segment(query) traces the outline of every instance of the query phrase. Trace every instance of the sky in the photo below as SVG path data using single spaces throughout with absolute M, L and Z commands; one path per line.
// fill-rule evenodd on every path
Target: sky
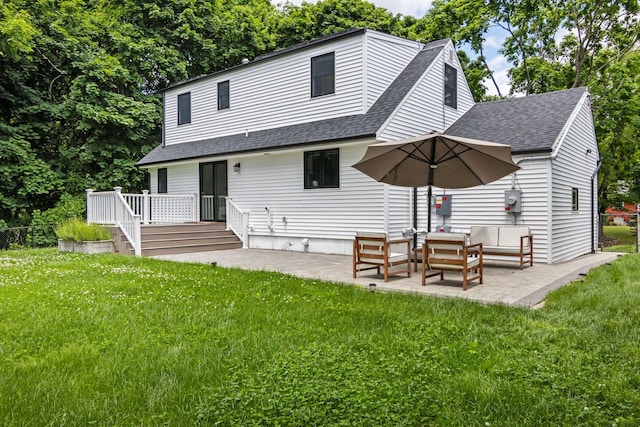
M 488 35 L 487 40 L 484 46 L 484 51 L 489 65 L 494 72 L 494 77 L 500 87 L 502 95 L 508 95 L 510 87 L 507 73 L 510 66 L 505 57 L 498 52 L 505 37 L 496 30 L 491 30 Z M 423 16 L 431 5 L 431 1 L 427 0 L 367 0 L 377 6 L 382 7 L 395 14 L 410 15 L 418 18 Z M 492 82 L 485 82 L 488 95 L 497 95 L 497 92 Z M 292 3 L 298 5 L 302 3 L 302 0 L 288 0 Z M 464 49 L 472 58 L 476 57 L 470 49 Z M 285 0 L 271 0 L 273 4 L 283 3 Z M 306 0 L 312 2 L 315 0 Z

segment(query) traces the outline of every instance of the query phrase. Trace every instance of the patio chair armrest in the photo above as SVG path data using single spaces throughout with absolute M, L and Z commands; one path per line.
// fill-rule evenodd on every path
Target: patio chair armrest
M 398 239 L 396 240 L 391 240 L 387 242 L 389 245 L 394 244 L 400 244 L 405 243 L 405 242 L 410 244 L 412 241 L 412 239 Z
M 472 249 L 476 249 L 477 247 L 478 252 L 482 252 L 483 245 L 480 241 L 480 243 L 478 243 L 466 245 L 466 248 L 467 250 Z
M 395 240 L 389 240 L 387 243 L 388 246 L 397 245 L 407 244 L 407 246 L 410 250 L 410 244 L 411 246 L 412 239 L 397 239 Z

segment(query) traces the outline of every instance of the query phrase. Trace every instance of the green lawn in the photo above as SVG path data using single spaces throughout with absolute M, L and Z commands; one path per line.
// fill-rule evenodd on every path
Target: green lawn
M 613 252 L 625 252 L 630 253 L 637 252 L 637 246 L 636 241 L 637 237 L 636 232 L 636 227 L 624 226 L 603 226 L 603 250 Z
M 593 426 L 640 426 L 640 255 L 629 255 L 591 272 L 583 281 L 552 293 L 542 311 L 479 304 L 467 301 L 381 292 L 276 274 L 112 255 L 84 255 L 46 250 L 0 252 L 0 426 L 294 425 Z

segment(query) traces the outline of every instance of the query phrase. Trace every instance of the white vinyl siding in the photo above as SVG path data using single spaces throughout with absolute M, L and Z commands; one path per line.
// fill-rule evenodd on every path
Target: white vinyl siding
M 312 238 L 352 239 L 356 230 L 380 230 L 384 225 L 384 212 L 382 198 L 383 186 L 350 166 L 364 155 L 366 145 L 340 145 L 340 188 L 304 189 L 303 180 L 303 150 L 280 153 L 274 152 L 268 156 L 258 155 L 242 158 L 242 173 L 229 179 L 229 194 L 240 207 L 250 212 L 250 221 L 254 227 L 254 235 L 271 235 L 267 221 L 269 208 L 273 223 L 274 232 L 281 238 L 298 236 Z M 318 147 L 324 149 L 335 148 L 335 146 Z M 281 219 L 286 218 L 286 223 Z
M 568 130 L 552 166 L 552 175 L 553 179 L 551 211 L 553 224 L 552 231 L 553 246 L 552 263 L 570 259 L 591 252 L 592 232 L 592 210 L 591 177 L 597 166 L 596 162 L 598 156 L 597 145 L 593 136 L 592 118 L 588 102 L 583 102 L 577 115 Z M 574 188 L 578 188 L 578 211 L 572 211 L 572 192 Z M 591 152 L 587 153 L 588 148 Z
M 370 108 L 380 96 L 418 53 L 422 47 L 421 43 L 404 40 L 373 32 L 367 32 L 366 61 L 366 111 Z
M 396 140 L 434 131 L 443 131 L 447 128 L 473 106 L 473 99 L 456 56 L 450 56 L 455 60 L 453 65 L 458 71 L 458 109 L 453 109 L 444 105 L 444 57 L 447 51 L 453 51 L 453 47 L 449 44 L 430 66 L 423 77 L 405 99 L 396 112 L 380 131 L 380 138 L 384 140 Z
M 362 113 L 363 99 L 363 36 L 353 36 L 331 43 L 280 56 L 273 60 L 267 60 L 189 83 L 167 90 L 165 97 L 165 140 L 167 145 L 243 133 L 313 121 Z M 311 99 L 310 88 L 311 58 L 335 51 L 335 93 Z M 176 106 L 177 94 L 191 91 L 191 122 L 189 126 L 178 127 L 175 120 L 169 120 L 177 115 Z M 233 109 L 217 110 L 217 83 L 227 80 L 233 80 Z
M 525 225 L 530 227 L 534 236 L 534 250 L 535 262 L 547 262 L 547 225 L 549 221 L 547 210 L 549 199 L 548 177 L 550 172 L 548 160 L 542 159 L 533 161 L 526 161 L 521 164 L 522 169 L 516 173 L 515 188 L 522 191 L 522 214 L 515 215 L 504 210 L 504 192 L 513 188 L 513 175 L 509 175 L 490 184 L 466 189 L 447 189 L 433 188 L 433 196 L 446 194 L 452 197 L 452 215 L 444 217 L 436 215 L 432 202 L 432 217 L 431 222 L 432 230 L 439 225 L 450 225 L 452 232 L 468 233 L 472 225 Z M 427 229 L 427 188 L 418 188 L 418 224 L 417 229 L 421 231 L 420 239 L 424 239 L 424 233 Z M 513 158 L 517 162 L 517 156 Z

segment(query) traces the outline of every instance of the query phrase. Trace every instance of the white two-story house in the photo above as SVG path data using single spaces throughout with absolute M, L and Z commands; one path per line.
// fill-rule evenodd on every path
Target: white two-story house
M 176 83 L 163 92 L 164 118 L 161 144 L 137 163 L 150 173 L 150 193 L 198 194 L 199 221 L 227 221 L 227 197 L 247 215 L 246 247 L 349 254 L 356 230 L 386 230 L 395 239 L 411 228 L 425 229 L 427 202 L 425 190 L 390 186 L 375 181 L 353 168 L 370 144 L 438 131 L 513 145 L 512 153 L 523 169 L 483 188 L 451 191 L 437 189 L 433 192 L 452 195 L 453 207 L 450 216 L 439 218 L 434 209 L 434 224 L 447 222 L 453 230 L 468 231 L 470 225 L 528 223 L 535 236 L 537 262 L 553 262 L 590 252 L 596 245 L 592 239 L 595 189 L 591 188 L 598 158 L 587 90 L 578 89 L 475 105 L 451 40 L 440 40 L 425 44 L 366 29 L 352 29 L 268 54 L 234 68 Z M 516 214 L 504 211 L 504 193 L 513 188 L 521 190 L 523 211 Z

